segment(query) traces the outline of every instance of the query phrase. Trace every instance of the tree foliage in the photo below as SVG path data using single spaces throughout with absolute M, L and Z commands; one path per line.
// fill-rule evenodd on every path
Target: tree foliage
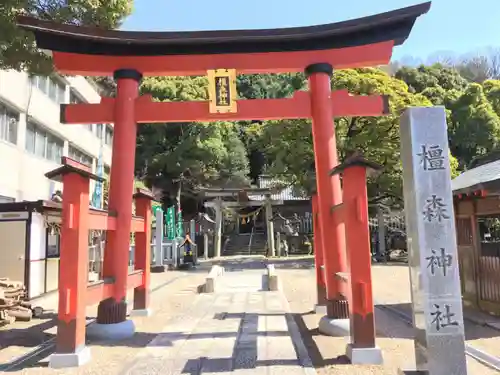
M 123 18 L 131 13 L 133 0 L 49 0 L 45 1 L 37 0 L 2 0 L 0 4 L 0 69 L 14 69 L 19 70 L 26 69 L 32 72 L 48 74 L 52 71 L 52 65 L 50 57 L 36 48 L 32 33 L 26 32 L 16 26 L 16 17 L 22 14 L 36 17 L 41 19 L 62 22 L 70 24 L 96 26 L 104 28 L 113 28 L 118 26 Z
M 395 77 L 405 82 L 408 86 L 410 92 L 416 93 L 420 93 L 427 97 L 434 105 L 442 105 L 450 91 L 462 91 L 467 87 L 468 81 L 460 75 L 458 71 L 452 68 L 443 66 L 439 64 L 435 64 L 431 66 L 426 66 L 422 65 L 416 68 L 403 67 L 396 72 Z
M 136 173 L 150 184 L 163 190 L 166 198 L 172 203 L 180 204 L 181 194 L 188 195 L 195 192 L 199 187 L 208 186 L 247 185 L 249 169 L 245 146 L 239 136 L 240 131 L 238 124 L 222 122 L 208 124 L 197 123 L 143 124 L 139 126 L 137 142 Z M 207 94 L 206 89 L 207 83 L 204 77 L 185 78 L 162 77 L 145 78 L 140 90 L 144 94 L 151 94 L 156 101 L 184 101 L 205 99 Z
M 492 105 L 488 100 L 481 85 L 474 83 L 469 86 L 458 99 L 450 104 L 451 113 L 449 126 L 450 142 L 450 147 L 453 153 L 459 157 L 460 166 L 466 167 L 476 156 L 487 154 L 493 150 L 498 146 L 500 139 L 500 118 L 494 110 Z
M 385 166 L 385 172 L 369 184 L 370 196 L 379 198 L 387 197 L 400 202 L 402 188 L 399 135 L 399 116 L 407 106 L 424 106 L 432 104 L 423 95 L 410 93 L 405 82 L 391 77 L 380 69 L 367 68 L 336 71 L 332 80 L 332 89 L 346 89 L 350 92 L 357 95 L 383 94 L 389 95 L 392 115 L 385 117 L 366 117 L 340 118 L 335 121 L 337 144 L 340 160 L 359 150 L 368 158 Z M 307 120 L 282 120 L 266 122 L 260 131 L 261 148 L 266 152 L 269 174 L 278 175 L 305 190 L 310 189 L 315 174 L 314 155 L 311 131 L 311 122 Z M 255 129 L 248 129 L 255 132 Z
M 395 77 L 404 80 L 413 92 L 422 94 L 426 97 L 435 105 L 443 105 L 447 110 L 450 148 L 453 154 L 458 160 L 458 169 L 465 170 L 476 157 L 488 154 L 493 151 L 499 146 L 500 138 L 500 81 L 488 80 L 481 84 L 475 82 L 466 76 L 464 77 L 458 69 L 436 64 L 429 67 L 421 66 L 414 68 L 404 67 L 395 73 Z

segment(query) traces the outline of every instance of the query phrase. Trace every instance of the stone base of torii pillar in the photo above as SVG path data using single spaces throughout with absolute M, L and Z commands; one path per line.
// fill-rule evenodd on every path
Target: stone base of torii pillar
M 113 340 L 113 341 L 126 339 L 132 337 L 135 333 L 135 326 L 133 320 L 126 320 L 120 323 L 110 324 L 103 324 L 93 323 L 88 326 L 86 332 L 86 336 L 93 339 L 100 340 Z
M 350 336 L 350 319 L 341 319 L 331 318 L 326 315 L 320 319 L 318 326 L 318 331 L 323 334 L 334 337 L 346 337 Z M 326 305 L 325 308 L 326 311 Z

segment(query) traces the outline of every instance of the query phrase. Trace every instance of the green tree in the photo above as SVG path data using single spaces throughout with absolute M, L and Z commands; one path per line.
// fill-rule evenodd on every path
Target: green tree
M 490 102 L 492 106 L 496 113 L 500 116 L 500 80 L 488 80 L 483 83 L 483 89 L 485 94 L 487 98 Z
M 16 17 L 22 14 L 36 17 L 41 19 L 80 25 L 98 26 L 104 28 L 114 28 L 118 26 L 123 18 L 131 13 L 132 7 L 132 0 L 71 0 L 67 1 L 57 0 L 46 1 L 34 0 L 2 0 L 0 4 L 0 69 L 10 69 L 21 70 L 26 69 L 30 72 L 48 74 L 52 72 L 52 65 L 50 57 L 36 48 L 32 33 L 24 31 L 16 26 Z
M 182 196 L 193 197 L 199 187 L 208 186 L 240 186 L 248 184 L 248 161 L 244 143 L 240 140 L 240 128 L 238 124 L 224 122 L 208 123 L 198 123 L 143 124 L 139 126 L 137 143 L 136 174 L 145 180 L 149 186 L 154 186 L 161 189 L 169 203 L 179 204 Z M 207 93 L 207 82 L 205 77 L 181 78 L 167 77 L 163 78 L 146 78 L 141 85 L 141 93 L 146 94 L 151 94 L 155 100 L 164 101 L 185 101 L 206 99 Z
M 462 95 L 456 100 L 450 103 L 449 107 L 451 111 L 449 128 L 450 140 L 450 147 L 453 153 L 457 158 L 461 169 L 465 168 L 474 158 L 480 155 L 484 155 L 492 151 L 499 145 L 500 139 L 500 118 L 494 110 L 481 85 L 475 83 L 469 85 Z
M 392 115 L 384 117 L 364 117 L 340 118 L 335 121 L 338 151 L 341 160 L 356 151 L 360 151 L 369 159 L 384 165 L 384 173 L 369 182 L 369 195 L 373 198 L 388 198 L 394 202 L 401 203 L 402 191 L 402 169 L 400 159 L 399 123 L 401 113 L 407 106 L 426 106 L 431 105 L 430 101 L 422 95 L 409 92 L 408 87 L 403 81 L 391 77 L 380 69 L 369 68 L 365 69 L 349 69 L 335 72 L 332 81 L 332 89 L 345 89 L 356 95 L 384 94 L 389 96 Z M 265 152 L 268 164 L 268 173 L 278 175 L 305 190 L 309 190 L 314 182 L 315 169 L 310 120 L 306 120 L 267 121 L 262 128 L 255 126 L 246 129 L 253 135 L 257 134 L 262 148 Z M 451 162 L 452 170 L 456 165 L 456 160 L 452 157 Z
M 238 93 L 240 98 L 249 99 L 280 98 L 291 97 L 294 92 L 303 88 L 305 84 L 304 75 L 296 73 L 291 73 L 287 74 L 264 74 L 242 75 L 238 75 L 237 85 Z
M 484 72 L 488 64 L 486 58 L 476 58 L 454 68 L 437 64 L 415 68 L 404 67 L 397 71 L 395 76 L 407 83 L 411 91 L 422 94 L 435 105 L 442 105 L 446 107 L 449 127 L 450 145 L 453 155 L 458 159 L 458 169 L 464 170 L 474 158 L 489 153 L 497 147 L 499 139 L 500 92 L 498 81 L 491 80 L 484 82 L 484 88 L 479 84 L 470 81 L 483 81 L 486 76 Z
M 395 77 L 405 82 L 408 86 L 410 92 L 416 93 L 420 93 L 429 99 L 435 105 L 445 105 L 448 95 L 454 92 L 462 92 L 468 86 L 468 81 L 460 75 L 459 71 L 453 68 L 444 66 L 440 64 L 435 64 L 431 66 L 422 65 L 416 68 L 406 67 L 401 68 L 396 72 Z
M 270 99 L 291 97 L 295 91 L 302 89 L 306 83 L 303 74 L 297 73 L 291 74 L 264 74 L 238 75 L 237 84 L 238 95 L 240 99 L 250 100 L 255 99 Z M 239 124 L 242 130 L 242 137 L 250 163 L 250 177 L 253 182 L 263 173 L 265 166 L 265 157 L 258 141 L 258 132 L 263 122 L 254 120 L 255 121 L 241 121 Z

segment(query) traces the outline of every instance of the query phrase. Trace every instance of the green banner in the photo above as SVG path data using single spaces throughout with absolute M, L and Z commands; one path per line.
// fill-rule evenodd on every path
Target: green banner
M 167 209 L 166 214 L 165 222 L 167 237 L 168 240 L 172 240 L 175 239 L 176 235 L 175 224 L 175 208 L 176 207 L 172 206 Z
M 177 217 L 177 237 L 184 237 L 183 228 L 183 224 L 182 211 L 179 211 Z

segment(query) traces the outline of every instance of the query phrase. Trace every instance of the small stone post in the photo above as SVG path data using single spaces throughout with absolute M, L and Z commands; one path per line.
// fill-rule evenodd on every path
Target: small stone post
M 215 223 L 214 252 L 214 257 L 216 258 L 220 258 L 221 254 L 221 250 L 222 244 L 221 245 L 222 237 L 222 223 L 223 219 L 222 210 L 222 201 L 220 197 L 218 197 L 217 199 L 216 197 L 215 216 Z
M 269 251 L 268 253 L 273 257 L 276 256 L 275 248 L 274 235 L 274 225 L 272 219 L 273 214 L 272 213 L 272 204 L 269 195 L 266 195 L 265 209 L 265 213 L 267 233 L 267 239 Z
M 156 273 L 166 271 L 163 263 L 164 257 L 163 251 L 163 247 L 164 215 L 163 210 L 158 209 L 155 214 L 156 219 L 155 238 L 155 254 L 154 265 L 151 270 Z
M 385 215 L 384 209 L 382 205 L 377 206 L 378 240 L 378 246 L 376 250 L 377 254 L 377 260 L 381 259 L 386 260 L 386 241 Z
M 209 253 L 208 255 L 209 249 L 209 237 L 207 232 L 203 233 L 203 237 L 204 255 L 204 259 L 207 260 L 209 259 Z
M 281 234 L 278 230 L 275 234 L 275 247 L 277 251 L 277 256 L 280 257 L 282 256 L 281 249 Z
M 410 276 L 415 334 L 415 343 L 416 371 L 400 371 L 405 374 L 452 375 L 463 375 L 467 374 L 462 303 L 457 251 L 455 223 L 451 181 L 446 113 L 444 107 L 417 107 L 407 109 L 402 118 L 400 130 L 401 136 L 401 156 L 403 164 L 404 197 L 408 242 Z

